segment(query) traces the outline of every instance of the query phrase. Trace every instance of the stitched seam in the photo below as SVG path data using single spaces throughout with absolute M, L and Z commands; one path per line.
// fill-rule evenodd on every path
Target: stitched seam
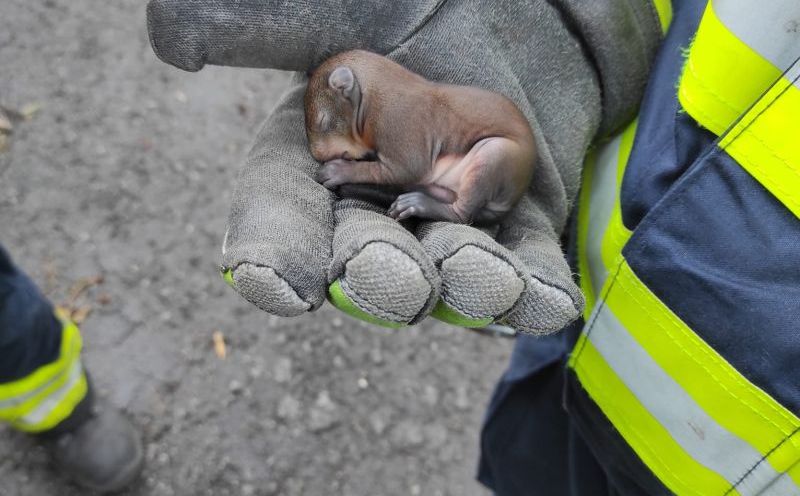
M 579 350 L 572 352 L 576 355 L 573 361 L 574 365 L 578 365 L 582 353 L 586 345 L 589 340 L 589 336 L 594 328 L 599 314 L 599 308 L 605 306 L 608 295 L 616 283 L 624 259 L 618 263 L 617 268 L 609 285 L 608 289 L 601 297 L 601 298 L 596 305 L 598 308 L 591 320 L 588 324 L 585 333 L 585 338 Z
M 798 78 L 794 78 L 775 99 L 747 124 L 740 132 L 740 133 L 721 149 L 726 150 L 734 145 L 737 140 L 744 134 L 748 134 L 761 143 L 763 147 L 769 151 L 772 156 L 787 166 L 792 173 L 800 177 L 800 171 L 795 170 L 789 162 L 787 161 L 754 131 L 750 127 L 769 109 L 771 109 L 772 105 L 785 91 L 789 89 Z M 704 117 L 703 118 L 713 121 L 713 117 L 704 111 L 701 106 L 693 110 Z M 714 93 L 708 91 L 709 95 L 713 96 L 718 99 L 721 103 L 728 104 Z M 687 93 L 683 93 L 685 98 L 691 102 L 695 102 Z
M 738 486 L 760 465 L 774 452 L 788 440 L 799 432 L 800 432 L 800 427 L 797 427 L 787 436 L 779 442 L 764 455 L 732 485 L 730 489 L 724 494 L 726 496 L 732 492 Z M 779 477 L 787 472 L 783 472 L 778 475 Z M 778 478 L 774 478 L 770 483 L 774 482 Z
M 721 149 L 726 150 L 734 145 L 737 140 L 744 134 L 748 134 L 758 141 L 774 158 L 786 165 L 788 170 L 800 178 L 800 171 L 793 168 L 791 164 L 763 139 L 751 127 L 772 105 L 776 101 L 797 81 L 800 75 L 791 81 L 776 97 L 749 122 L 744 126 L 740 133 Z M 692 75 L 697 83 L 703 90 L 730 109 L 735 112 L 742 112 L 736 107 L 706 85 L 693 69 L 693 65 L 690 60 L 687 64 L 689 71 Z M 695 104 L 695 112 L 702 115 L 704 119 L 713 122 L 718 125 L 723 125 L 717 120 L 699 106 Z M 691 102 L 696 102 L 686 91 L 682 92 L 685 99 Z M 783 193 L 787 192 L 776 183 L 770 182 Z M 750 165 L 761 171 L 762 169 L 756 165 L 748 158 Z M 793 204 L 800 206 L 800 204 L 793 200 Z M 749 115 L 745 113 L 745 118 Z
M 389 50 L 386 55 L 390 55 L 411 39 L 425 27 L 426 27 L 433 17 L 436 16 L 441 9 L 447 2 L 447 0 L 440 0 L 412 31 L 407 35 L 394 47 Z
M 751 411 L 771 425 L 777 428 L 779 432 L 785 436 L 789 433 L 759 411 L 749 402 L 737 395 L 717 379 L 718 375 L 713 373 L 707 366 L 675 338 L 676 336 L 667 326 L 663 325 L 661 320 L 645 307 L 642 300 L 636 296 L 634 292 L 644 293 L 642 289 L 632 284 L 630 289 L 626 288 L 625 284 L 621 284 L 620 288 L 646 312 L 656 325 L 662 329 L 679 348 L 714 379 L 722 389 L 751 410 Z M 755 395 L 753 399 L 792 424 L 792 419 L 779 409 L 762 398 Z M 687 335 L 674 316 L 665 312 L 665 316 L 679 334 Z M 747 385 L 742 379 L 726 368 L 723 368 L 725 374 L 738 385 Z M 702 346 L 699 351 L 714 363 L 721 363 L 720 359 Z M 629 275 L 624 275 L 630 283 L 634 282 Z
M 676 204 L 685 202 L 685 195 L 691 186 L 699 180 L 702 174 L 695 174 L 687 179 L 684 183 L 680 185 L 680 190 L 676 191 L 673 200 Z M 757 396 L 756 400 L 763 404 L 775 412 L 785 420 L 788 420 L 791 424 L 791 418 L 779 409 Z M 664 208 L 653 212 L 650 221 L 651 225 L 655 225 L 660 218 L 668 209 Z M 649 244 L 649 240 L 645 238 L 637 244 L 641 251 L 645 250 Z M 728 146 L 731 146 L 755 120 L 754 118 L 739 134 L 732 139 Z M 759 116 L 768 110 L 777 100 L 777 95 L 765 108 L 760 111 Z M 675 324 L 680 331 L 680 325 L 677 325 L 675 317 L 671 314 L 667 312 L 667 317 L 674 326 Z M 734 382 L 741 384 L 741 379 L 736 377 L 734 374 L 726 369 L 723 370 L 734 379 Z M 698 159 L 705 161 L 718 151 L 712 149 L 708 154 Z M 703 352 L 711 357 L 715 361 L 720 360 L 706 350 L 702 349 Z M 765 418 L 750 405 L 746 403 L 745 404 L 759 416 Z M 666 331 L 662 323 L 656 320 L 657 325 Z M 721 387 L 736 398 L 724 385 L 720 384 Z M 789 434 L 778 427 L 778 430 L 784 435 Z M 706 166 L 708 162 L 701 162 L 699 166 Z M 777 427 L 771 420 L 765 419 L 770 423 Z M 692 355 L 692 359 L 697 360 Z M 633 299 L 638 301 L 634 296 Z
M 779 201 L 790 204 L 800 209 L 800 200 L 792 198 L 795 194 L 786 189 L 778 183 L 769 175 L 765 173 L 764 169 L 753 161 L 750 154 L 739 148 L 737 152 L 747 163 L 752 168 L 757 171 L 760 175 L 757 181 L 769 184 L 783 196 Z M 800 173 L 794 170 L 790 164 L 784 161 L 775 154 L 775 158 L 784 163 L 789 171 L 800 177 Z M 757 137 L 752 133 L 748 133 L 752 137 Z
M 477 320 L 488 318 L 494 318 L 494 315 L 477 315 L 463 308 L 463 306 L 456 303 L 450 300 L 445 294 L 446 286 L 443 285 L 443 290 L 440 296 L 446 304 L 466 317 Z
M 741 109 L 729 101 L 725 99 L 719 94 L 714 91 L 710 86 L 705 83 L 699 74 L 695 71 L 693 62 L 691 56 L 687 61 L 686 65 L 695 81 L 701 88 L 726 106 L 734 112 L 741 113 L 743 109 Z M 685 97 L 686 92 L 683 92 Z

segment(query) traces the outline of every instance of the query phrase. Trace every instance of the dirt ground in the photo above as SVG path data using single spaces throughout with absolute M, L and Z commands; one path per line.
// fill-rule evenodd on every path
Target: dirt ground
M 217 272 L 221 240 L 235 175 L 259 126 L 286 84 L 286 73 L 210 67 L 194 75 L 161 64 L 150 50 L 145 29 L 144 0 L 1 0 L 0 5 L 0 104 L 20 111 L 5 152 L 0 153 L 0 241 L 56 302 L 66 302 L 87 316 L 82 326 L 86 343 L 85 359 L 100 393 L 128 412 L 143 432 L 148 449 L 145 477 L 126 495 L 487 495 L 473 479 L 478 455 L 478 430 L 493 384 L 506 365 L 512 342 L 484 337 L 433 321 L 407 329 L 388 331 L 349 319 L 327 306 L 316 313 L 288 320 L 263 314 L 227 288 Z M 5 429 L 0 430 L 0 496 L 74 496 L 84 493 L 55 475 L 44 452 L 24 436 Z M 70 287 L 96 275 L 104 280 L 70 302 Z M 216 356 L 211 335 L 217 330 L 225 336 L 227 358 Z

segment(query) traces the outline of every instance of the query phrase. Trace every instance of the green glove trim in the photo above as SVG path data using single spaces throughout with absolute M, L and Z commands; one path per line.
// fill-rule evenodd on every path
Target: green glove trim
M 480 328 L 492 323 L 494 319 L 491 317 L 487 317 L 482 319 L 478 319 L 466 316 L 445 303 L 441 298 L 439 300 L 430 315 L 439 320 L 457 326 L 471 328 Z
M 399 328 L 404 327 L 408 324 L 381 319 L 366 312 L 356 305 L 344 292 L 338 279 L 329 286 L 329 300 L 336 308 L 351 316 L 367 322 L 389 328 Z
M 221 274 L 223 279 L 227 284 L 233 288 L 233 287 L 235 287 L 234 279 L 233 281 L 232 269 L 226 269 L 228 270 L 221 271 Z

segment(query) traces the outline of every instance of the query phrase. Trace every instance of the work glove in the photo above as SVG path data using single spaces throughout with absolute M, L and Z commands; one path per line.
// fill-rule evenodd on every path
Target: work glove
M 612 127 L 634 108 L 628 101 L 641 95 L 641 87 L 620 95 L 629 81 L 644 81 L 647 54 L 635 41 L 630 49 L 620 41 L 632 36 L 630 26 L 653 14 L 619 1 L 589 2 L 590 7 L 569 7 L 578 1 L 378 0 L 367 2 L 331 0 L 280 2 L 276 0 L 151 0 L 147 8 L 150 42 L 159 59 L 188 71 L 198 71 L 205 64 L 297 70 L 289 89 L 266 122 L 239 175 L 224 240 L 221 266 L 225 279 L 245 298 L 268 313 L 292 317 L 319 308 L 327 298 L 342 311 L 371 322 L 394 328 L 415 323 L 430 315 L 457 325 L 476 327 L 499 321 L 527 333 L 546 334 L 560 329 L 580 315 L 584 301 L 558 243 L 578 188 L 582 158 L 600 126 Z M 384 209 L 361 200 L 339 199 L 313 179 L 320 165 L 310 156 L 304 127 L 303 98 L 308 72 L 334 53 L 357 48 L 378 52 L 431 80 L 486 88 L 510 97 L 528 118 L 536 138 L 538 158 L 529 191 L 501 224 L 489 230 L 445 222 L 400 223 L 388 217 Z M 603 48 L 593 52 L 582 45 L 574 30 L 603 16 L 616 18 L 593 33 Z M 611 67 L 604 58 L 619 61 L 612 79 L 597 68 Z

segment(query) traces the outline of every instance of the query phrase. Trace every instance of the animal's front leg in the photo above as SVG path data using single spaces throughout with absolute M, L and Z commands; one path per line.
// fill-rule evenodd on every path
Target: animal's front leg
M 318 171 L 316 180 L 328 189 L 333 189 L 344 184 L 387 184 L 391 181 L 384 174 L 384 165 L 378 161 L 356 161 L 341 159 L 336 159 L 324 163 Z
M 431 220 L 436 220 L 454 222 L 464 222 L 453 209 L 451 204 L 443 203 L 420 191 L 401 194 L 389 209 L 388 214 L 392 217 L 398 220 L 402 220 L 413 217 Z

